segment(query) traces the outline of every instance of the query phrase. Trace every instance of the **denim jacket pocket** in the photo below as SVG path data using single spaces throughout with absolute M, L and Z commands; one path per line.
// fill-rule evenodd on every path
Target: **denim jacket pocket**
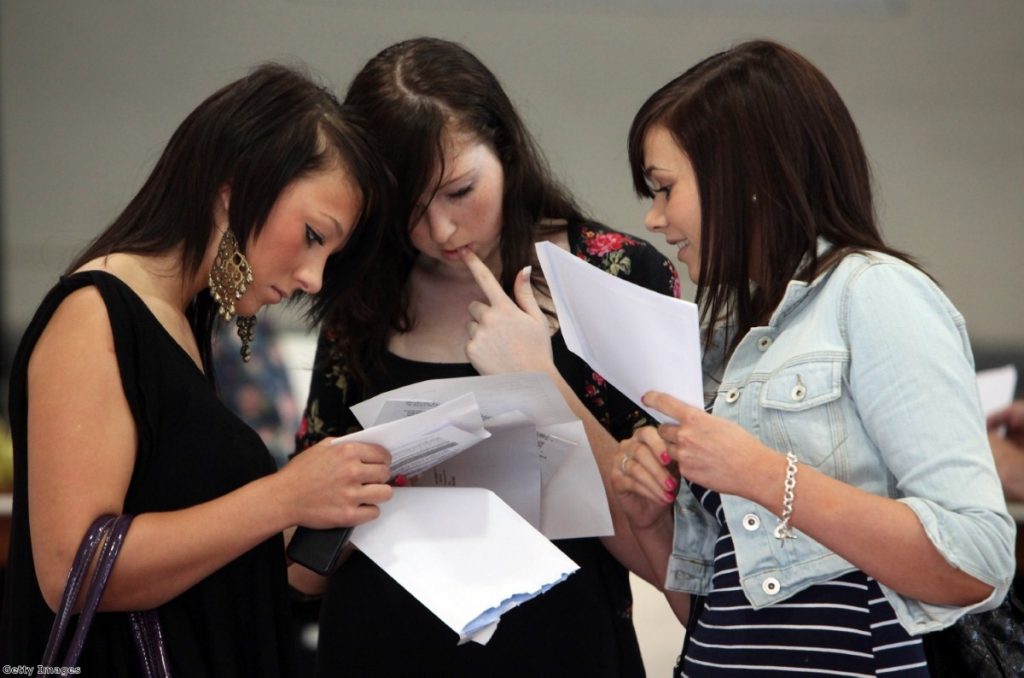
M 846 439 L 846 429 L 842 406 L 844 369 L 847 359 L 845 355 L 828 354 L 824 356 L 803 357 L 800 362 L 788 363 L 780 368 L 767 379 L 762 387 L 759 402 L 762 408 L 761 430 L 767 433 L 771 445 L 781 452 L 791 451 L 803 462 L 816 467 L 827 465 L 830 475 L 835 475 L 833 455 Z

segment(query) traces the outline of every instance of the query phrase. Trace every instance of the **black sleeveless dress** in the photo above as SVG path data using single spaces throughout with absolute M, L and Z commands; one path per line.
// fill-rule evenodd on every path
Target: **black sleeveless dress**
M 10 418 L 14 447 L 15 480 L 10 554 L 0 624 L 0 664 L 36 666 L 40 661 L 54 615 L 44 602 L 35 575 L 29 526 L 27 468 L 27 366 L 35 344 L 61 302 L 76 290 L 93 284 L 101 294 L 109 314 L 122 384 L 138 431 L 138 450 L 123 509 L 129 514 L 177 510 L 212 500 L 275 470 L 275 463 L 257 434 L 220 403 L 210 382 L 128 286 L 105 272 L 84 272 L 62 278 L 43 301 L 24 336 L 11 369 Z M 255 547 L 158 609 L 173 670 L 177 676 L 276 676 L 289 674 L 292 657 L 283 541 L 279 535 Z M 98 613 L 80 659 L 82 675 L 111 677 L 140 675 L 125 613 Z M 88 360 L 95 347 L 81 346 L 81 360 Z

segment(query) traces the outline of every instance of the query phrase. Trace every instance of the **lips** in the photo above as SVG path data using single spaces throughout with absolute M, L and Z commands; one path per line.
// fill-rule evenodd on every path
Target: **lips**
M 464 245 L 459 247 L 451 249 L 445 248 L 441 248 L 441 253 L 444 258 L 452 260 L 457 260 L 462 259 L 460 255 L 461 251 L 466 249 L 470 249 L 468 245 Z

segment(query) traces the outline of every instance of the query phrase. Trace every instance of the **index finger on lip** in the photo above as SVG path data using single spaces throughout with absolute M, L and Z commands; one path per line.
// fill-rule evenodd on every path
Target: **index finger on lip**
M 460 255 L 479 286 L 485 294 L 489 302 L 493 304 L 508 298 L 496 277 L 483 261 L 473 252 L 467 248 L 461 248 Z

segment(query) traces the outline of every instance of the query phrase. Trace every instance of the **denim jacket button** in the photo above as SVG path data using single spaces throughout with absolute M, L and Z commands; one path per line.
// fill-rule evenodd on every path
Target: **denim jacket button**
M 791 398 L 795 401 L 802 401 L 806 394 L 806 388 L 801 384 L 799 384 L 793 388 L 791 392 Z
M 738 389 L 734 388 L 729 390 L 726 394 L 725 399 L 727 403 L 733 403 L 737 401 L 740 394 Z
M 776 595 L 780 592 L 781 588 L 780 582 L 775 577 L 767 577 L 762 583 L 762 588 L 765 593 L 769 595 Z
M 763 336 L 758 340 L 757 345 L 760 351 L 765 352 L 771 346 L 772 342 L 771 337 L 767 336 Z
M 748 531 L 754 531 L 758 529 L 760 525 L 760 521 L 759 517 L 755 514 L 750 513 L 745 515 L 742 522 L 744 528 Z

